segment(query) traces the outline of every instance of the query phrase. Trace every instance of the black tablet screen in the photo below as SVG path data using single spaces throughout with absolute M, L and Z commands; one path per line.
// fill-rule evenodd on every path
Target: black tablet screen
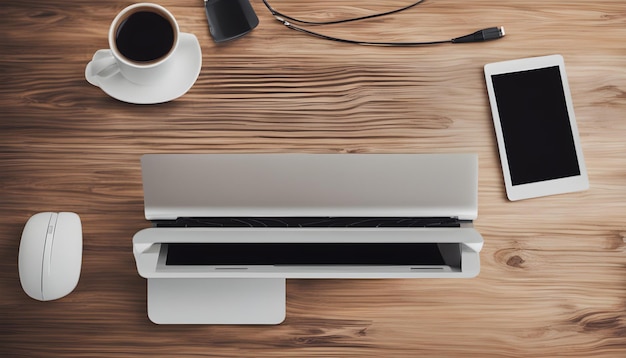
M 560 73 L 558 66 L 496 75 L 492 76 L 493 85 L 502 129 L 508 163 L 513 185 L 518 185 L 580 175 L 580 171 Z

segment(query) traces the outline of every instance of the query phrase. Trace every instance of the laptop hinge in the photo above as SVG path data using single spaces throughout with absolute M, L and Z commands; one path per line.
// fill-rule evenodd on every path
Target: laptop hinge
M 319 227 L 351 227 L 355 228 L 360 227 L 366 228 L 377 227 L 419 227 L 423 228 L 428 227 L 459 227 L 471 224 L 471 220 L 462 220 L 452 217 L 190 217 L 186 218 L 180 218 L 173 220 L 152 220 L 153 227 L 231 227 L 235 228 L 248 227 L 267 227 L 271 228 L 292 227 L 312 228 Z

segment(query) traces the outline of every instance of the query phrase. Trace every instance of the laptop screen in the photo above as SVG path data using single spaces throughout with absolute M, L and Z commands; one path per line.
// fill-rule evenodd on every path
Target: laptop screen
M 442 265 L 459 266 L 461 262 L 446 262 L 442 252 L 457 252 L 452 257 L 460 258 L 459 245 L 454 243 L 326 243 L 283 243 L 173 243 L 163 244 L 161 248 L 162 255 L 166 255 L 165 266 L 171 266 L 238 265 L 413 265 L 417 266 L 426 265 Z

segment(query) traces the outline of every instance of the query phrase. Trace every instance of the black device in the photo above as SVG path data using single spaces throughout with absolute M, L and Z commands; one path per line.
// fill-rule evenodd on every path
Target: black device
M 205 7 L 211 35 L 216 43 L 232 40 L 240 37 L 248 33 L 258 25 L 259 21 L 257 16 L 248 0 L 204 0 Z

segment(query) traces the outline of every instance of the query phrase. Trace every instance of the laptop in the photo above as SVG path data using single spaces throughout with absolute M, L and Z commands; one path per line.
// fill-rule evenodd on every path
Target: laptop
M 286 317 L 286 279 L 433 278 L 468 278 L 476 276 L 480 271 L 479 255 L 484 239 L 472 226 L 477 214 L 478 158 L 472 154 L 150 154 L 142 157 L 145 216 L 153 226 L 140 231 L 133 237 L 133 248 L 139 274 L 148 281 L 148 317 L 157 324 L 278 324 Z

